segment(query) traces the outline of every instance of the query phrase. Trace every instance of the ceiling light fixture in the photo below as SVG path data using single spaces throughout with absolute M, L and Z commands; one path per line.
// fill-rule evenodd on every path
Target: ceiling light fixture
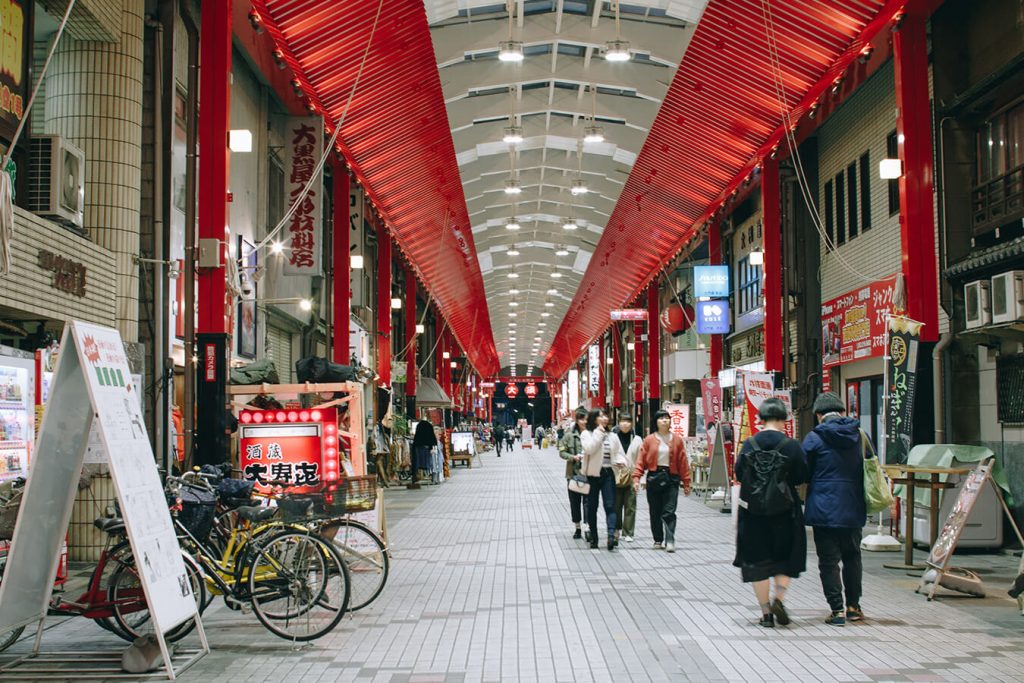
M 572 231 L 576 230 L 580 227 L 574 219 L 571 218 L 566 220 L 562 227 L 565 230 Z
M 631 57 L 629 42 L 621 39 L 621 32 L 619 0 L 611 0 L 612 9 L 614 10 L 615 22 L 615 39 L 611 41 L 606 42 L 605 52 L 604 56 L 607 61 L 612 62 L 622 62 L 629 61 Z
M 562 273 L 558 272 L 554 272 L 550 274 L 550 278 L 551 277 L 555 279 L 558 279 L 562 277 Z
M 584 127 L 584 143 L 599 143 L 604 142 L 603 127 L 596 125 Z
M 504 143 L 511 144 L 519 144 L 523 142 L 523 130 L 521 126 L 511 125 L 504 128 L 503 137 L 502 139 Z
M 508 292 L 510 295 L 514 295 L 519 294 L 519 290 L 514 288 L 510 289 L 509 288 Z
M 510 301 L 509 304 L 510 307 L 518 307 L 519 305 L 520 304 L 516 301 Z
M 554 302 L 550 301 L 545 301 L 544 306 L 547 307 L 554 307 Z
M 513 256 L 518 256 L 520 255 L 520 251 L 518 250 L 514 244 L 506 251 L 506 255 Z
M 548 317 L 552 314 L 550 312 L 546 312 L 546 311 L 541 313 L 541 317 Z
M 554 253 L 558 256 L 566 256 L 569 254 L 569 250 L 565 246 L 557 245 Z
M 519 230 L 521 227 L 519 223 L 513 218 L 508 221 L 505 226 L 506 230 Z
M 506 7 L 508 14 L 508 40 L 499 42 L 498 47 L 498 59 L 503 62 L 515 63 L 522 62 L 524 58 L 523 43 L 513 39 L 514 0 L 506 0 Z
M 573 182 L 570 191 L 572 195 L 577 196 L 585 194 L 589 191 L 585 181 L 581 178 L 576 178 Z
M 559 291 L 555 288 L 550 288 L 552 289 L 548 289 L 546 293 L 549 295 L 557 295 Z
M 511 279 L 515 279 L 519 278 L 519 274 L 515 272 L 512 272 L 508 273 L 507 277 Z
M 504 193 L 511 195 L 517 195 L 522 192 L 522 188 L 518 180 L 510 178 L 505 182 L 504 189 Z

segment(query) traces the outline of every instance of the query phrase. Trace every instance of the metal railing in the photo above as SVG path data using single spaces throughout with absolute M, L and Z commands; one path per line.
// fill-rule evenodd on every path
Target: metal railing
M 1010 170 L 1005 174 L 982 184 L 972 189 L 973 234 L 978 235 L 990 232 L 1012 221 L 1024 218 L 1024 164 Z

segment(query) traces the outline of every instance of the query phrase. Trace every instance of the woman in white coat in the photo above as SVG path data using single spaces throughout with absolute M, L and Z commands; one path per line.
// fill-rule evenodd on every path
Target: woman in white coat
M 582 473 L 588 477 L 590 489 L 587 499 L 588 506 L 587 519 L 590 530 L 589 542 L 592 549 L 598 549 L 597 512 L 599 495 L 606 515 L 607 535 L 607 548 L 611 552 L 617 544 L 615 536 L 617 518 L 615 509 L 616 469 L 627 468 L 628 462 L 625 452 L 617 436 L 608 429 L 609 417 L 605 409 L 595 409 L 588 412 L 585 430 L 580 437 L 583 450 Z

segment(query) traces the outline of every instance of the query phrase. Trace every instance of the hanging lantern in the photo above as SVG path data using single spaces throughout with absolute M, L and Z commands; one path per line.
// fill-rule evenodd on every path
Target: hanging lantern
M 527 398 L 532 399 L 536 397 L 538 392 L 538 388 L 536 384 L 532 382 L 527 383 L 524 389 L 524 392 Z
M 519 393 L 519 389 L 516 383 L 510 383 L 506 385 L 505 390 L 506 396 L 511 399 L 515 399 Z
M 660 316 L 660 322 L 663 329 L 673 336 L 679 336 L 685 333 L 691 326 L 694 319 L 694 311 L 692 307 L 688 305 L 684 307 L 677 303 L 665 307 Z

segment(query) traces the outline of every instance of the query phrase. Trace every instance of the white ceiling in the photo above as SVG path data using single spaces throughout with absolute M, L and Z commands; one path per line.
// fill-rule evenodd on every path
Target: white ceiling
M 503 374 L 535 374 L 572 298 L 672 79 L 707 0 L 636 0 L 621 3 L 621 39 L 629 41 L 634 57 L 628 63 L 609 63 L 602 57 L 605 43 L 616 38 L 614 14 L 608 0 L 513 0 L 512 39 L 523 42 L 526 59 L 518 65 L 497 60 L 498 42 L 509 39 L 509 14 L 505 2 L 493 0 L 425 0 L 447 109 Z M 516 124 L 523 126 L 524 142 L 510 147 L 501 140 L 514 109 Z M 582 143 L 583 132 L 593 114 L 605 133 L 603 143 Z M 513 159 L 523 191 L 515 200 L 504 192 Z M 590 192 L 574 198 L 568 191 L 580 168 Z M 571 214 L 581 229 L 567 232 L 561 226 Z M 514 215 L 522 229 L 510 232 L 504 226 Z M 569 255 L 556 256 L 556 246 L 566 246 Z M 521 253 L 516 257 L 506 253 L 513 244 Z

